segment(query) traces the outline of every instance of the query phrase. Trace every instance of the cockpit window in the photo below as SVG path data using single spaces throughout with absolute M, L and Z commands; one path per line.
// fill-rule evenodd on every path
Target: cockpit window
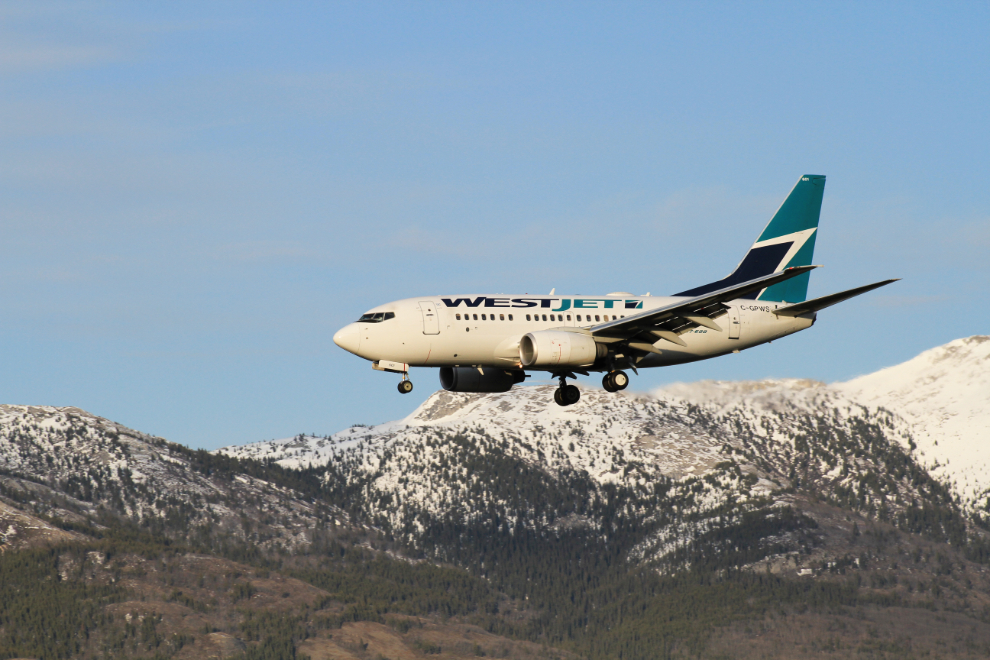
M 369 323 L 378 323 L 387 320 L 393 319 L 395 316 L 394 312 L 387 312 L 383 313 L 379 312 L 377 313 L 367 313 L 361 316 L 358 320 L 358 322 Z

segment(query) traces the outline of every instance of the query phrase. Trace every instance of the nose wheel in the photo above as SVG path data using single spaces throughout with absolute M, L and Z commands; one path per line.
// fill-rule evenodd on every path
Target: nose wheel
M 605 390 L 609 392 L 614 392 L 626 389 L 629 383 L 629 379 L 626 373 L 620 370 L 608 373 L 604 376 L 602 383 Z
M 580 391 L 576 386 L 567 384 L 565 379 L 562 375 L 560 378 L 560 386 L 554 391 L 554 401 L 561 406 L 568 406 L 578 402 L 580 398 Z
M 407 394 L 413 391 L 413 383 L 409 380 L 405 378 L 399 382 L 398 387 L 398 391 L 402 394 Z

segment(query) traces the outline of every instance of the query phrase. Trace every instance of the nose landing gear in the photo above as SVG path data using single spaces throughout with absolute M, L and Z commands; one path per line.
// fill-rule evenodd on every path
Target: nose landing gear
M 617 370 L 604 375 L 602 383 L 605 390 L 609 392 L 614 392 L 626 389 L 629 383 L 629 379 L 626 373 L 620 370 Z
M 568 406 L 578 402 L 580 398 L 580 391 L 576 386 L 567 384 L 564 376 L 559 377 L 560 384 L 554 393 L 554 401 L 561 406 Z

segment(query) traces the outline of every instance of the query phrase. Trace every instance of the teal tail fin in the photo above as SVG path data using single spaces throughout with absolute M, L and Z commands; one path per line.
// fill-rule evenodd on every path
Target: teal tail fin
M 681 296 L 696 296 L 777 272 L 789 267 L 811 265 L 824 191 L 825 176 L 815 175 L 805 175 L 800 178 L 761 234 L 732 274 L 721 280 L 677 294 Z M 794 303 L 806 300 L 810 271 L 745 297 L 759 300 Z

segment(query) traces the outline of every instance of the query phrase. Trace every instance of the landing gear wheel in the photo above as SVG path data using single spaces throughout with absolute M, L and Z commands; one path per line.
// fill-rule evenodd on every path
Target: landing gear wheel
M 554 392 L 554 401 L 561 406 L 568 406 L 578 402 L 580 398 L 580 391 L 575 385 L 567 385 L 557 388 Z
M 630 382 L 626 373 L 620 370 L 606 374 L 603 378 L 603 387 L 606 391 L 613 392 L 624 390 Z
M 612 373 L 611 375 L 613 383 L 617 390 L 625 390 L 629 383 L 629 379 L 626 373 L 620 370 Z
M 559 386 L 554 392 L 554 400 L 558 405 L 563 406 L 574 405 L 580 398 L 580 391 L 576 386 L 567 384 L 566 379 L 566 374 L 555 374 L 559 379 Z
M 401 380 L 398 385 L 398 391 L 403 394 L 409 394 L 413 389 L 413 383 L 409 380 Z

